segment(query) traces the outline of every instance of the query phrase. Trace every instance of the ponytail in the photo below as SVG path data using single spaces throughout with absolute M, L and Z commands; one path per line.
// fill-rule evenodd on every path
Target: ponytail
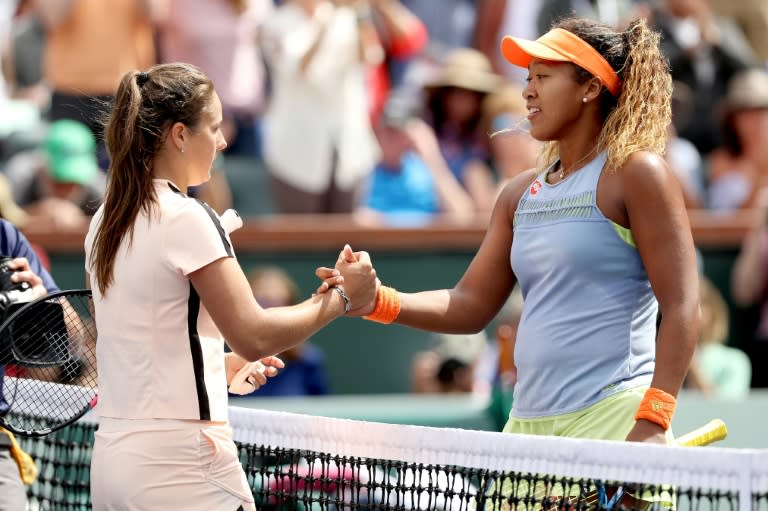
M 101 220 L 95 235 L 90 254 L 92 267 L 100 293 L 104 295 L 114 279 L 114 261 L 124 240 L 130 245 L 137 216 L 141 211 L 151 218 L 157 203 L 153 182 L 153 160 L 164 141 L 169 127 L 175 122 L 181 122 L 188 126 L 196 125 L 213 92 L 213 84 L 197 67 L 185 64 L 162 64 L 144 72 L 130 71 L 123 76 L 115 94 L 112 109 L 106 124 L 105 141 L 110 160 L 109 179 L 102 208 Z
M 631 154 L 641 150 L 650 151 L 660 155 L 664 155 L 668 128 L 671 122 L 671 105 L 672 81 L 668 63 L 659 47 L 660 35 L 649 28 L 644 20 L 637 20 L 622 34 L 627 52 L 625 63 L 622 70 L 623 86 L 616 108 L 609 113 L 600 135 L 600 146 L 607 151 L 609 168 L 619 169 Z

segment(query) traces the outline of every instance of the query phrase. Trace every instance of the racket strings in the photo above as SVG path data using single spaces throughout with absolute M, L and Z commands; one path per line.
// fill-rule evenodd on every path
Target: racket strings
M 7 321 L 0 342 L 10 345 L 10 360 L 2 360 L 7 364 L 2 387 L 3 399 L 10 410 L 1 421 L 18 433 L 36 434 L 56 429 L 76 419 L 95 405 L 97 380 L 96 371 L 96 332 L 90 293 L 84 293 L 55 295 L 22 308 Z

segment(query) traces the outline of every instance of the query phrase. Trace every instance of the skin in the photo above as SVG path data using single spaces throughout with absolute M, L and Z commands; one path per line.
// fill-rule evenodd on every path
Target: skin
M 651 385 L 676 396 L 685 376 L 699 333 L 698 280 L 694 245 L 679 183 L 662 157 L 649 152 L 641 151 L 632 155 L 619 170 L 603 172 L 597 187 L 597 206 L 609 220 L 631 229 L 663 317 L 657 339 L 656 368 Z M 452 333 L 472 333 L 483 329 L 498 312 L 517 282 L 508 261 L 514 235 L 512 226 L 516 207 L 522 195 L 538 175 L 533 168 L 511 179 L 501 192 L 495 204 L 487 231 L 479 249 L 463 276 L 453 288 L 401 294 L 401 310 L 396 323 L 423 330 Z M 574 172 L 589 161 L 602 126 L 597 102 L 602 86 L 597 78 L 581 84 L 576 82 L 573 68 L 567 64 L 534 60 L 529 67 L 529 81 L 523 92 L 530 113 L 531 133 L 538 141 L 557 140 L 560 144 L 560 159 L 564 168 Z M 639 419 L 626 440 L 666 443 L 665 431 L 657 424 Z M 316 274 L 322 279 L 330 275 L 331 268 L 320 268 Z M 547 177 L 551 183 L 559 180 L 557 170 Z M 324 282 L 317 291 L 323 291 L 328 286 Z
M 227 356 L 227 374 L 229 380 L 249 362 L 259 361 L 267 368 L 263 370 L 257 365 L 244 377 L 256 387 L 266 380 L 261 376 L 273 376 L 283 362 L 272 356 L 299 343 L 333 320 L 344 314 L 344 302 L 338 292 L 314 296 L 299 304 L 286 307 L 262 308 L 254 297 L 248 280 L 235 258 L 223 257 L 191 273 L 189 277 L 202 302 L 234 353 Z M 203 183 L 210 179 L 211 168 L 217 153 L 227 147 L 222 132 L 222 112 L 220 99 L 214 94 L 196 126 L 186 126 L 178 121 L 169 127 L 167 135 L 153 160 L 152 170 L 154 177 L 170 180 L 186 193 L 188 187 Z M 328 275 L 327 285 L 344 284 L 343 288 L 354 309 L 369 304 L 375 299 L 378 283 L 367 252 L 354 252 L 346 245 L 335 265 L 340 269 Z
M 16 271 L 11 275 L 10 280 L 15 283 L 27 282 L 33 291 L 33 299 L 40 298 L 48 294 L 41 277 L 32 271 L 28 260 L 23 257 L 15 258 L 6 264 L 12 270 Z

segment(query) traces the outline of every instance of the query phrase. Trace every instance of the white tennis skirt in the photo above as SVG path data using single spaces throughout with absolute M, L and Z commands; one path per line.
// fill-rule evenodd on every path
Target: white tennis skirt
M 132 420 L 101 418 L 96 434 L 91 464 L 91 496 L 94 511 L 132 511 L 176 509 L 210 511 L 256 511 L 255 503 L 239 459 L 229 426 L 182 420 Z

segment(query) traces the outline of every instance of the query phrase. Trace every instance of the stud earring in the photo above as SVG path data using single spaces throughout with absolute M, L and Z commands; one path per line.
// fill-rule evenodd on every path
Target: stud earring
M 184 153 L 184 149 L 182 146 L 180 149 L 181 154 L 182 153 Z
M 585 97 L 583 97 L 582 100 L 583 103 L 587 103 L 588 99 Z

